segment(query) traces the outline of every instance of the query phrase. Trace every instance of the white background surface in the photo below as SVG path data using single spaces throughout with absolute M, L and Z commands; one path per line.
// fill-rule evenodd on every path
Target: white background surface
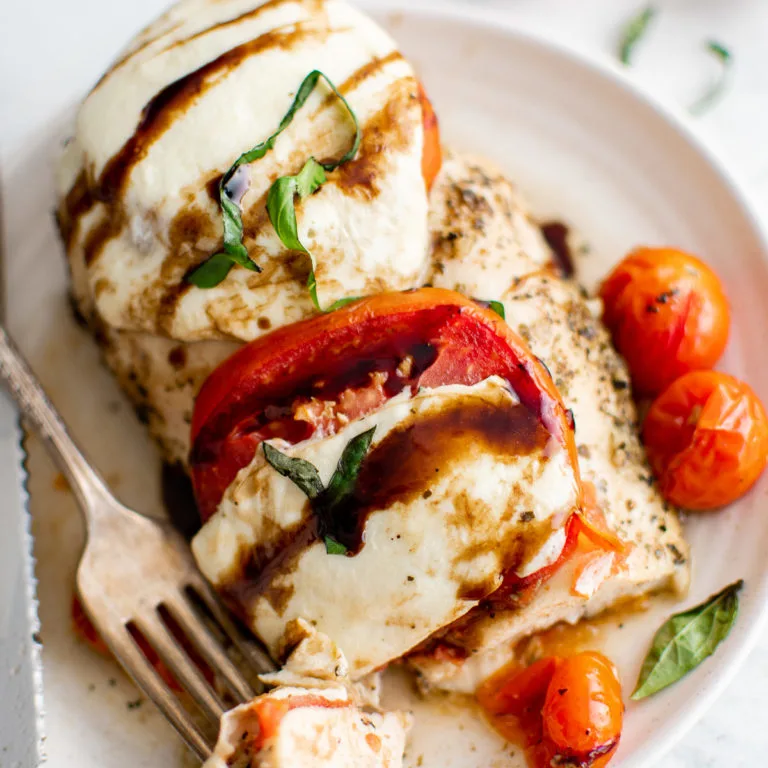
M 768 219 L 768 4 L 761 0 L 661 0 L 661 12 L 647 38 L 637 52 L 633 75 L 655 95 L 682 105 L 691 102 L 704 89 L 716 70 L 702 46 L 712 36 L 731 48 L 735 61 L 731 88 L 720 106 L 698 122 L 701 131 L 727 161 Z M 129 3 L 100 0 L 39 0 L 35 4 L 0 0 L 0 167 L 4 176 L 12 174 L 21 144 L 46 137 L 49 115 L 66 113 L 76 95 L 83 93 L 113 57 L 116 45 L 131 36 L 139 20 L 150 20 L 163 4 L 162 0 L 133 0 Z M 660 763 L 662 768 L 752 767 L 765 764 L 768 742 L 765 714 L 768 703 L 768 633 L 708 716 Z M 514 16 L 517 23 L 579 47 L 608 54 L 614 51 L 620 25 L 637 10 L 637 4 L 626 0 L 442 0 L 465 7 L 471 4 L 479 14 Z

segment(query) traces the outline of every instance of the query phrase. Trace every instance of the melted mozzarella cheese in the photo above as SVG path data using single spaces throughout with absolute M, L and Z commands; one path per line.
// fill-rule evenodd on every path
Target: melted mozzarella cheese
M 279 658 L 287 624 L 302 617 L 335 642 L 348 660 L 353 680 L 400 656 L 475 606 L 481 598 L 498 587 L 514 553 L 527 573 L 531 562 L 541 568 L 558 557 L 565 537 L 552 540 L 577 501 L 576 481 L 566 451 L 551 437 L 544 447 L 517 455 L 501 455 L 470 439 L 459 459 L 439 468 L 427 492 L 405 501 L 396 500 L 367 516 L 364 547 L 354 557 L 328 555 L 322 542 L 313 540 L 278 567 L 267 567 L 268 574 L 241 607 L 247 614 L 250 626 Z M 267 464 L 260 450 L 252 462 L 238 474 L 215 513 L 194 539 L 192 549 L 200 567 L 210 581 L 224 591 L 244 578 L 242 567 L 254 549 L 278 554 L 287 533 L 294 532 L 313 515 L 302 491 Z M 523 407 L 501 379 L 494 377 L 473 386 L 446 386 L 392 399 L 378 411 L 351 424 L 334 436 L 289 446 L 275 442 L 276 448 L 315 464 L 324 483 L 328 481 L 350 438 L 375 425 L 372 451 L 389 436 L 447 408 L 467 409 L 480 402 L 502 412 Z M 409 468 L 402 466 L 405 483 Z
M 331 174 L 320 191 L 297 204 L 299 238 L 315 257 L 318 294 L 322 307 L 341 297 L 409 288 L 425 276 L 427 243 L 427 194 L 421 172 L 423 137 L 422 112 L 413 71 L 386 32 L 341 0 L 267 2 L 183 0 L 134 42 L 127 54 L 101 80 L 80 108 L 75 136 L 66 151 L 60 170 L 60 220 L 67 244 L 76 296 L 85 315 L 97 314 L 106 324 L 121 329 L 157 333 L 184 341 L 229 337 L 246 341 L 315 312 L 305 285 L 310 263 L 308 257 L 283 247 L 266 215 L 265 200 L 270 185 L 279 176 L 297 173 L 311 155 L 321 160 L 340 157 L 350 147 L 355 129 L 347 112 L 322 81 L 266 155 L 247 166 L 249 186 L 241 201 L 248 253 L 263 270 L 260 274 L 236 266 L 218 287 L 203 290 L 184 282 L 188 271 L 221 248 L 223 227 L 216 182 L 239 155 L 270 136 L 278 127 L 305 75 L 317 68 L 340 88 L 360 121 L 364 137 L 356 159 Z
M 400 768 L 407 734 L 411 724 L 411 716 L 400 712 L 366 712 L 350 703 L 342 707 L 332 705 L 350 701 L 345 688 L 308 689 L 284 686 L 225 713 L 221 722 L 219 737 L 213 753 L 203 768 L 222 768 L 257 765 L 261 768 Z M 252 712 L 255 703 L 265 700 L 285 700 L 309 696 L 319 703 L 309 706 L 299 706 L 290 710 L 283 716 L 275 733 L 255 754 L 251 748 L 258 731 L 257 718 Z M 324 700 L 332 706 L 322 706 Z

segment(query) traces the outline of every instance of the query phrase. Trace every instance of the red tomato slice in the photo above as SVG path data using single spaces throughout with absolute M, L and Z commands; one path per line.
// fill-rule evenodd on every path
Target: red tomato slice
M 262 749 L 265 744 L 276 735 L 282 720 L 291 710 L 308 707 L 333 708 L 350 707 L 350 701 L 330 700 L 314 694 L 306 694 L 280 699 L 269 697 L 260 698 L 254 702 L 253 709 L 258 718 L 259 723 L 258 734 L 255 739 L 254 746 L 256 751 Z
M 316 428 L 314 422 L 295 417 L 296 404 L 335 402 L 336 409 L 348 394 L 356 417 L 374 408 L 403 389 L 458 384 L 473 385 L 494 374 L 506 379 L 525 407 L 536 413 L 546 429 L 565 447 L 578 478 L 578 464 L 571 420 L 550 376 L 525 343 L 498 315 L 455 292 L 430 287 L 417 290 L 379 295 L 357 301 L 341 309 L 281 328 L 248 344 L 217 368 L 204 384 L 197 399 L 192 422 L 192 475 L 198 504 L 203 521 L 211 515 L 239 470 L 251 461 L 261 441 L 277 435 L 292 443 L 310 437 Z M 387 374 L 376 397 L 359 394 L 371 388 L 377 374 Z M 322 421 L 325 433 L 332 433 L 335 427 L 332 419 Z
M 424 134 L 424 143 L 422 153 L 422 173 L 428 193 L 429 192 L 442 165 L 442 153 L 438 120 L 431 103 L 420 81 L 417 89 L 422 108 L 422 118 Z

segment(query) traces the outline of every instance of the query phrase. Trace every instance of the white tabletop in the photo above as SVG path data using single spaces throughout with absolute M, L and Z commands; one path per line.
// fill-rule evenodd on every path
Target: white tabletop
M 691 103 L 707 86 L 717 71 L 715 62 L 704 50 L 705 41 L 712 38 L 725 44 L 734 56 L 731 86 L 719 106 L 697 121 L 701 130 L 768 216 L 768 13 L 765 0 L 659 0 L 660 11 L 649 34 L 638 47 L 632 73 L 653 94 L 682 106 Z M 76 94 L 82 93 L 113 56 L 116 41 L 125 41 L 140 20 L 152 19 L 163 0 L 132 0 L 128 3 L 93 0 L 38 0 L 34 4 L 5 1 L 0 6 L 0 166 L 6 174 L 13 166 L 17 150 L 30 135 L 45 136 L 45 121 L 68 110 Z M 724 694 L 706 716 L 662 762 L 660 768 L 754 767 L 765 764 L 768 733 L 765 720 L 768 673 L 768 631 Z M 513 17 L 515 22 L 578 47 L 610 55 L 615 51 L 621 25 L 642 6 L 633 0 L 431 0 L 435 4 L 471 5 L 477 13 L 497 17 Z M 84 35 L 85 28 L 100 30 L 100 34 Z

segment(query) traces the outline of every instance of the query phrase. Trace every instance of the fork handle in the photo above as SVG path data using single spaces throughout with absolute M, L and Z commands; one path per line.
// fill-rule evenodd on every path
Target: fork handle
M 98 506 L 96 502 L 111 495 L 102 479 L 89 463 L 70 435 L 62 419 L 50 401 L 37 378 L 2 325 L 0 325 L 0 377 L 24 416 L 28 418 L 44 441 L 48 450 L 67 478 L 89 523 Z

